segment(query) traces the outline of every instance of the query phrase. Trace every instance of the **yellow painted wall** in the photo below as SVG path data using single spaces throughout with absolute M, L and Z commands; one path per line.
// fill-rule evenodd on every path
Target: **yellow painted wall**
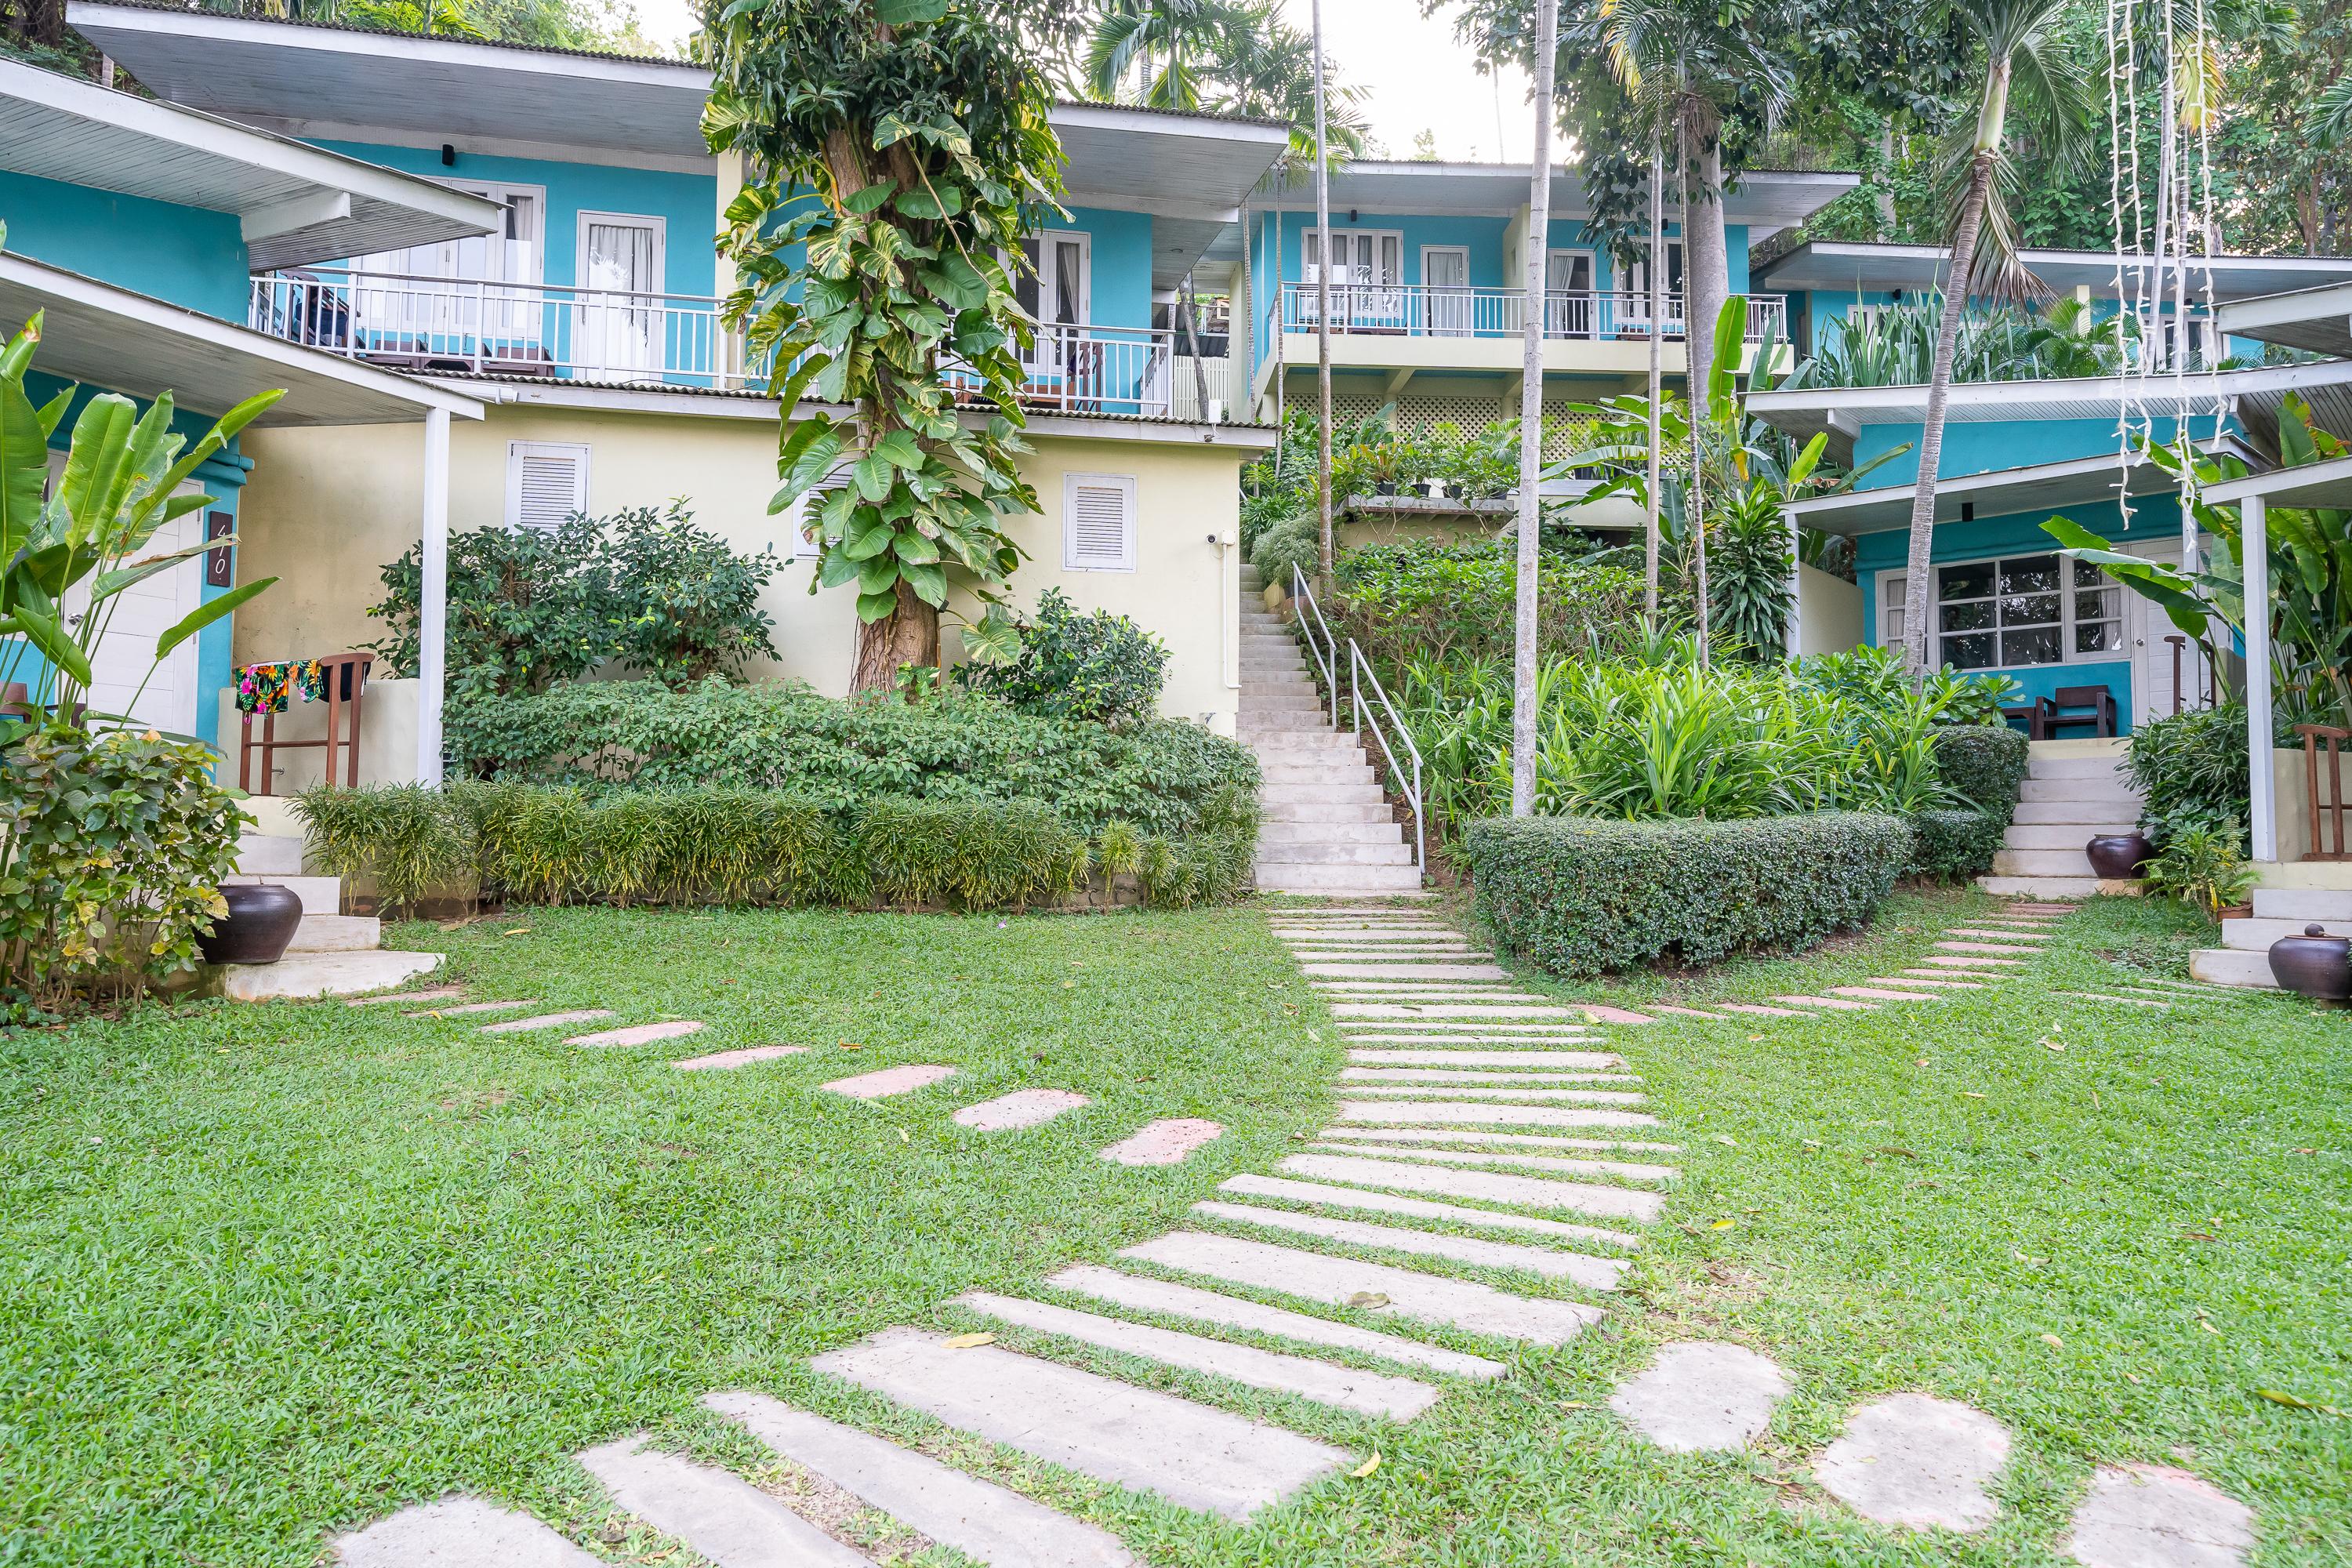
M 1039 494 L 1041 514 L 1012 521 L 1008 531 L 1030 555 L 1013 577 L 1013 595 L 1024 609 L 1056 584 L 1081 608 L 1125 613 L 1169 644 L 1172 656 L 1161 710 L 1234 732 L 1237 703 L 1238 550 L 1215 548 L 1208 540 L 1238 527 L 1238 468 L 1254 452 L 1190 441 L 1055 438 L 1038 437 L 1023 470 Z M 236 615 L 234 658 L 240 663 L 339 651 L 383 635 L 364 610 L 381 595 L 380 568 L 415 542 L 421 510 L 421 426 L 249 429 L 241 448 L 256 464 L 240 506 L 241 576 L 280 575 L 280 583 Z M 457 423 L 452 434 L 452 531 L 503 525 L 508 445 L 515 440 L 584 443 L 591 447 L 589 510 L 598 514 L 687 497 L 698 521 L 741 552 L 792 549 L 786 521 L 765 511 L 775 485 L 776 427 L 763 419 L 493 407 L 487 421 Z M 780 658 L 753 669 L 754 676 L 798 678 L 832 695 L 846 691 L 856 635 L 851 588 L 806 594 L 814 562 L 803 559 L 780 570 L 764 597 Z M 1138 481 L 1138 569 L 1132 572 L 1066 572 L 1061 523 L 1066 474 L 1132 475 Z

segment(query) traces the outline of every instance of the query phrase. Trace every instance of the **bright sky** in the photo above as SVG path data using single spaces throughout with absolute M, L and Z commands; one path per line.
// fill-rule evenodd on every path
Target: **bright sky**
M 1424 21 L 1418 0 L 1324 0 L 1327 55 L 1344 80 L 1370 90 L 1369 110 L 1373 132 L 1392 157 L 1411 157 L 1418 133 L 1431 131 L 1440 155 L 1449 160 L 1525 161 L 1530 154 L 1534 124 L 1524 74 L 1513 69 L 1497 81 L 1476 71 L 1466 50 L 1455 44 L 1448 15 Z M 643 31 L 649 37 L 677 47 L 693 28 L 693 20 L 685 0 L 635 0 Z M 1283 0 L 1286 17 L 1304 32 L 1310 23 L 1310 0 Z

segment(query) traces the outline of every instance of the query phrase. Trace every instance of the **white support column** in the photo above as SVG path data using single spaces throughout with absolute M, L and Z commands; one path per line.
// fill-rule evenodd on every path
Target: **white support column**
M 416 775 L 419 783 L 437 787 L 442 782 L 447 542 L 450 472 L 450 412 L 436 406 L 426 411 L 425 430 L 420 562 L 422 573 L 420 605 Z
M 2265 497 L 2248 496 L 2242 504 L 2242 538 L 2245 616 L 2246 687 L 2250 761 L 2250 857 L 2256 862 L 2275 862 L 2278 858 L 2271 672 L 2270 591 Z
M 1802 574 L 1801 525 L 1794 515 L 1788 516 L 1789 568 L 1787 577 L 1788 606 L 1784 625 L 1784 657 L 1792 662 L 1801 655 L 1801 599 Z

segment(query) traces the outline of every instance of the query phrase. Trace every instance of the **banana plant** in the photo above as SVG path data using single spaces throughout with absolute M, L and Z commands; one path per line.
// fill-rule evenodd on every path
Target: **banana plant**
M 240 403 L 193 443 L 171 427 L 175 407 L 170 393 L 155 398 L 142 416 L 131 398 L 110 393 L 89 397 L 74 422 L 64 468 L 53 491 L 47 482 L 49 444 L 79 391 L 70 385 L 37 406 L 25 386 L 44 320 L 37 312 L 0 353 L 0 685 L 25 678 L 35 709 L 54 705 L 61 715 L 74 713 L 93 683 L 93 653 L 108 631 L 126 590 L 213 548 L 234 545 L 234 534 L 173 550 L 142 554 L 164 525 L 210 504 L 208 496 L 175 494 L 196 468 L 284 394 L 268 391 Z M 268 577 L 208 600 L 158 636 L 144 684 L 173 650 L 275 584 Z M 83 721 L 130 722 L 127 714 L 88 713 Z M 20 718 L 0 731 L 0 739 L 12 738 L 26 726 Z M 67 607 L 79 595 L 79 613 Z

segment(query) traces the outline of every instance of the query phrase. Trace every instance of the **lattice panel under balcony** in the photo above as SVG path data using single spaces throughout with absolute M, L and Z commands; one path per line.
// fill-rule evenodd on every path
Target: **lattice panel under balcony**
M 1439 425 L 1451 424 L 1464 436 L 1476 434 L 1499 416 L 1499 397 L 1492 391 L 1486 394 L 1454 394 L 1440 395 L 1408 395 L 1399 398 L 1394 420 L 1400 432 L 1417 437 L 1428 437 Z

